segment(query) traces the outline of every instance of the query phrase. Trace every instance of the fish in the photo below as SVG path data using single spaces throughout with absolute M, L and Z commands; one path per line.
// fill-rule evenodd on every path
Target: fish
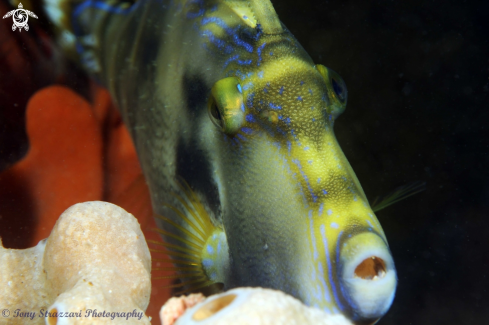
M 126 1 L 78 0 L 45 0 L 46 13 L 57 27 L 57 36 L 61 47 L 96 80 L 108 89 L 130 132 L 150 191 L 152 204 L 164 242 L 160 244 L 171 259 L 159 259 L 170 266 L 152 270 L 176 272 L 162 277 L 178 279 L 173 286 L 187 292 L 206 289 L 223 290 L 246 286 L 272 288 L 288 293 L 306 304 L 332 314 L 341 314 L 358 324 L 373 324 L 388 311 L 394 298 L 397 284 L 396 270 L 385 234 L 354 172 L 334 135 L 334 122 L 345 110 L 348 94 L 344 80 L 332 69 L 314 61 L 281 22 L 270 0 L 148 0 Z

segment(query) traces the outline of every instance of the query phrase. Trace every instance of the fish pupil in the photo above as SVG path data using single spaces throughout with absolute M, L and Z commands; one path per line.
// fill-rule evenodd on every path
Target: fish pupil
M 215 103 L 216 102 L 213 102 L 211 108 L 210 112 L 211 112 L 212 117 L 215 118 L 219 125 L 222 127 L 222 116 L 220 112 Z
M 344 100 L 343 95 L 343 90 L 342 88 L 333 77 L 332 80 L 333 89 L 338 96 L 339 96 L 341 100 Z

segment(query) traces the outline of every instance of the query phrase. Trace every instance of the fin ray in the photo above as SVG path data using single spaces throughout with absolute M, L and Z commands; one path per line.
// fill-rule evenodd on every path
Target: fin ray
M 372 210 L 375 212 L 379 211 L 389 206 L 407 198 L 413 195 L 420 193 L 426 189 L 426 182 L 419 181 L 415 181 L 402 186 L 395 189 L 390 193 L 382 197 L 376 197 L 372 204 Z

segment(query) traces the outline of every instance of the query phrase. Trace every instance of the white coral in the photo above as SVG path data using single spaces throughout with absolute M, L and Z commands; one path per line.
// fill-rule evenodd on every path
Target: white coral
M 48 239 L 43 240 L 35 247 L 23 250 L 6 249 L 0 244 L 0 304 L 5 314 L 0 319 L 0 324 L 94 324 L 119 324 L 149 324 L 149 319 L 144 313 L 149 303 L 151 287 L 151 258 L 144 236 L 136 219 L 118 206 L 104 202 L 87 202 L 72 206 L 61 215 Z M 92 317 L 95 309 L 102 317 Z M 27 319 L 33 312 L 33 320 Z

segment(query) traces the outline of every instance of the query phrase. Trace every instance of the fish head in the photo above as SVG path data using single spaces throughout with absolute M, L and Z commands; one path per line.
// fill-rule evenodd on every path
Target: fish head
M 314 65 L 309 59 L 291 54 L 264 61 L 258 69 L 242 72 L 247 77 L 231 76 L 217 81 L 212 89 L 208 104 L 208 117 L 215 127 L 202 137 L 210 150 L 215 179 L 219 189 L 222 223 L 227 237 L 232 264 L 233 286 L 261 286 L 283 290 L 307 303 L 332 313 L 343 313 L 358 324 L 374 323 L 387 311 L 393 300 L 397 281 L 395 268 L 383 230 L 370 206 L 359 182 L 338 143 L 333 132 L 334 121 L 344 111 L 347 100 L 347 90 L 343 79 L 334 71 L 321 65 Z

